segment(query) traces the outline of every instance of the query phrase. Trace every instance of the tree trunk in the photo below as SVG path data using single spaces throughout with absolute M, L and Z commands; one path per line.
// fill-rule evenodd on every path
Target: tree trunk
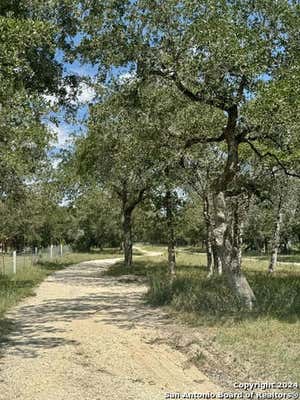
M 237 256 L 239 268 L 241 269 L 242 261 L 242 254 L 243 234 L 243 222 L 240 213 L 240 206 L 239 199 L 235 199 L 237 200 L 234 202 L 233 221 L 233 238 L 234 246 L 237 250 Z
M 172 194 L 170 190 L 167 190 L 165 199 L 166 209 L 167 224 L 168 240 L 168 262 L 169 272 L 172 279 L 176 276 L 176 259 L 175 246 L 174 223 L 173 209 L 172 198 Z
M 124 261 L 125 267 L 130 267 L 132 264 L 132 246 L 133 248 L 132 239 L 132 211 L 130 211 L 124 210 L 123 221 L 123 241 L 124 257 Z
M 215 193 L 213 200 L 214 210 L 214 239 L 217 253 L 222 262 L 222 265 L 230 286 L 234 293 L 248 309 L 252 310 L 255 299 L 254 294 L 246 278 L 242 273 L 241 268 L 239 247 L 233 239 L 233 228 L 229 220 L 224 192 Z
M 272 274 L 275 270 L 277 262 L 278 252 L 280 243 L 280 239 L 281 227 L 283 219 L 282 204 L 282 198 L 280 198 L 277 211 L 276 219 L 274 227 L 273 238 L 272 242 L 271 255 L 268 271 Z
M 124 261 L 125 267 L 130 267 L 132 264 L 133 249 L 132 232 L 132 216 L 133 212 L 137 205 L 141 203 L 144 199 L 146 188 L 142 188 L 134 193 L 129 192 L 126 179 L 124 180 L 122 189 L 120 191 L 116 191 L 122 203 L 122 217 L 123 237 L 123 241 Z
M 168 258 L 169 272 L 172 278 L 176 276 L 176 258 L 174 242 L 173 241 L 169 241 L 168 246 Z
M 223 269 L 233 293 L 237 296 L 247 309 L 252 310 L 255 299 L 254 294 L 247 280 L 241 270 L 240 255 L 239 248 L 233 237 L 233 232 L 232 219 L 228 213 L 226 199 L 226 191 L 234 182 L 239 170 L 239 139 L 236 134 L 236 130 L 238 121 L 238 105 L 234 104 L 226 110 L 228 115 L 227 124 L 224 130 L 224 135 L 227 147 L 227 158 L 225 167 L 223 172 L 216 180 L 213 186 L 214 232 L 214 239 L 217 252 L 221 260 Z
M 211 239 L 209 234 L 207 231 L 206 249 L 207 259 L 207 263 L 208 277 L 209 277 L 213 276 L 214 270 L 214 260 L 212 246 Z
M 204 218 L 206 225 L 206 243 L 205 241 L 206 246 L 207 262 L 208 277 L 211 277 L 214 273 L 214 265 L 213 260 L 214 262 L 213 247 L 213 242 L 212 225 L 210 211 L 210 207 L 209 200 L 208 195 L 204 196 L 203 211 Z
M 212 249 L 213 253 L 214 269 L 215 273 L 219 274 L 217 275 L 222 275 L 223 271 L 222 264 L 222 262 L 218 254 L 218 252 L 214 243 L 213 244 Z
M 266 237 L 264 240 L 264 247 L 263 251 L 265 254 L 268 253 L 268 240 Z

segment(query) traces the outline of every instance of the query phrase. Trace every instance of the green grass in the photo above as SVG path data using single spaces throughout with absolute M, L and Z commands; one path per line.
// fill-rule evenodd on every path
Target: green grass
M 290 252 L 290 254 L 278 254 L 278 262 L 281 263 L 300 263 L 300 253 L 299 249 L 298 251 L 295 250 Z M 270 254 L 264 254 L 252 252 L 250 252 L 245 254 L 245 258 L 250 257 L 254 259 L 261 260 L 269 261 L 270 256 L 268 255 Z
M 89 261 L 99 259 L 113 258 L 117 258 L 122 257 L 122 253 L 117 249 L 104 249 L 102 250 L 94 251 L 87 253 L 72 253 L 66 254 L 62 257 L 58 257 L 53 259 L 53 261 L 49 261 L 49 259 L 44 260 L 42 259 L 40 260 L 38 265 L 55 270 L 56 268 L 61 266 L 64 267 L 75 264 L 85 261 Z
M 110 268 L 109 275 L 119 275 L 128 273 L 147 276 L 149 281 L 149 289 L 145 300 L 152 305 L 167 307 L 171 314 L 185 323 L 194 327 L 202 338 L 199 343 L 209 343 L 208 350 L 215 359 L 215 365 L 223 367 L 227 381 L 241 381 L 245 379 L 273 381 L 299 381 L 300 373 L 300 265 L 279 264 L 276 273 L 270 276 L 267 272 L 268 260 L 254 257 L 245 259 L 243 268 L 256 295 L 257 301 L 255 310 L 250 313 L 244 310 L 240 303 L 232 294 L 223 278 L 219 276 L 208 280 L 205 265 L 206 256 L 202 253 L 194 252 L 190 249 L 180 249 L 177 253 L 177 278 L 170 284 L 167 272 L 166 254 L 162 257 L 149 258 L 145 257 L 136 258 L 129 273 L 121 263 Z M 213 363 L 209 362 L 205 365 L 205 358 L 200 351 L 201 357 L 194 357 L 193 361 L 210 374 Z M 158 249 L 147 247 L 152 251 Z
M 155 245 L 155 246 L 148 244 L 140 243 L 136 243 L 134 246 L 134 250 L 138 252 L 142 255 L 144 251 L 146 251 L 165 252 L 166 248 L 165 246 Z

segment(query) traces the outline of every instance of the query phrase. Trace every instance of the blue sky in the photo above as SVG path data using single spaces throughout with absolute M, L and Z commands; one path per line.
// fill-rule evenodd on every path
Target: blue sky
M 68 123 L 66 119 L 66 113 L 62 110 L 54 115 L 58 121 L 58 124 L 51 123 L 46 117 L 45 122 L 51 130 L 55 132 L 58 140 L 54 147 L 52 154 L 56 154 L 63 148 L 67 147 L 72 141 L 72 135 L 81 134 L 79 133 L 85 132 L 85 126 L 84 122 L 88 117 L 88 104 L 92 102 L 95 94 L 92 88 L 86 83 L 82 83 L 79 88 L 80 90 L 77 99 L 80 104 L 78 107 L 76 118 L 78 122 L 74 123 Z M 56 59 L 63 64 L 64 71 L 63 76 L 76 75 L 82 78 L 96 79 L 98 72 L 98 66 L 88 63 L 81 63 L 78 59 L 71 63 L 67 62 L 64 62 L 64 55 L 62 51 L 58 50 L 56 55 Z M 129 69 L 125 67 L 123 68 L 112 68 L 111 73 L 111 77 L 119 77 L 128 73 Z M 80 41 L 80 34 L 75 39 L 75 45 Z M 55 97 L 49 97 L 50 102 L 55 101 Z
M 54 131 L 57 136 L 57 141 L 54 145 L 53 154 L 57 153 L 62 148 L 67 146 L 73 134 L 79 133 L 84 130 L 84 126 L 83 121 L 88 117 L 88 104 L 94 99 L 94 91 L 88 84 L 82 83 L 79 88 L 80 90 L 76 100 L 78 103 L 78 110 L 76 116 L 78 123 L 69 123 L 66 119 L 66 114 L 64 109 L 57 113 L 50 113 L 48 117 L 45 118 L 45 122 L 52 131 Z M 85 78 L 93 78 L 97 75 L 98 69 L 97 67 L 90 64 L 82 64 L 78 61 L 71 63 L 64 63 L 64 76 L 71 75 L 76 75 Z M 58 124 L 49 121 L 49 117 L 53 116 L 58 120 Z M 48 96 L 48 100 L 54 104 L 56 99 L 52 96 Z M 61 57 L 59 52 L 57 57 L 60 61 Z

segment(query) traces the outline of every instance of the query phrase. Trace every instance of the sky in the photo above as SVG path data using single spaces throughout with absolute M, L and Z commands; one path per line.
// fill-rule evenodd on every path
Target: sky
M 53 145 L 52 153 L 57 153 L 61 149 L 67 147 L 72 139 L 72 134 L 77 134 L 84 130 L 84 126 L 82 122 L 88 117 L 88 105 L 95 99 L 95 91 L 88 83 L 82 82 L 79 86 L 78 93 L 75 99 L 70 102 L 74 106 L 78 106 L 78 110 L 76 116 L 78 120 L 78 123 L 69 123 L 66 119 L 66 114 L 63 109 L 56 113 L 51 113 L 44 118 L 44 122 L 52 132 L 56 133 L 57 141 Z M 90 64 L 81 64 L 77 60 L 72 63 L 63 63 L 64 72 L 64 76 L 73 75 L 84 78 L 89 78 L 93 79 L 97 74 L 98 68 Z M 47 101 L 53 106 L 58 101 L 54 96 L 46 96 Z M 62 56 L 58 51 L 56 59 L 61 62 Z M 58 123 L 51 122 L 51 117 L 55 117 Z M 67 89 L 67 93 L 72 91 Z
M 52 154 L 55 155 L 61 150 L 69 146 L 72 141 L 73 135 L 77 135 L 85 132 L 86 130 L 84 122 L 88 117 L 88 106 L 95 98 L 95 91 L 88 83 L 82 82 L 79 86 L 79 90 L 76 99 L 71 101 L 72 106 L 78 104 L 78 108 L 76 116 L 78 121 L 76 124 L 66 122 L 66 113 L 62 110 L 56 114 L 51 114 L 44 119 L 44 122 L 52 132 L 56 134 L 57 138 L 57 142 L 53 144 Z M 98 73 L 98 66 L 87 63 L 80 63 L 77 59 L 72 63 L 63 62 L 64 54 L 58 49 L 56 56 L 57 61 L 62 62 L 64 70 L 63 76 L 74 75 L 83 78 L 94 80 Z M 127 68 L 112 68 L 112 76 L 117 77 L 121 81 L 131 78 Z M 46 96 L 51 105 L 54 105 L 57 99 L 53 96 Z M 57 125 L 48 119 L 48 118 L 54 115 L 58 121 Z M 76 38 L 76 42 L 80 41 Z

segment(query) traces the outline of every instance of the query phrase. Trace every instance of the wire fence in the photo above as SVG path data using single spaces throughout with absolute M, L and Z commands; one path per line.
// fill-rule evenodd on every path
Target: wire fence
M 27 248 L 21 251 L 13 251 L 6 253 L 0 253 L 0 273 L 7 275 L 14 274 L 25 268 L 34 266 L 40 262 L 53 261 L 67 254 L 71 253 L 71 246 L 61 245 L 56 246 L 52 245 L 45 248 Z

